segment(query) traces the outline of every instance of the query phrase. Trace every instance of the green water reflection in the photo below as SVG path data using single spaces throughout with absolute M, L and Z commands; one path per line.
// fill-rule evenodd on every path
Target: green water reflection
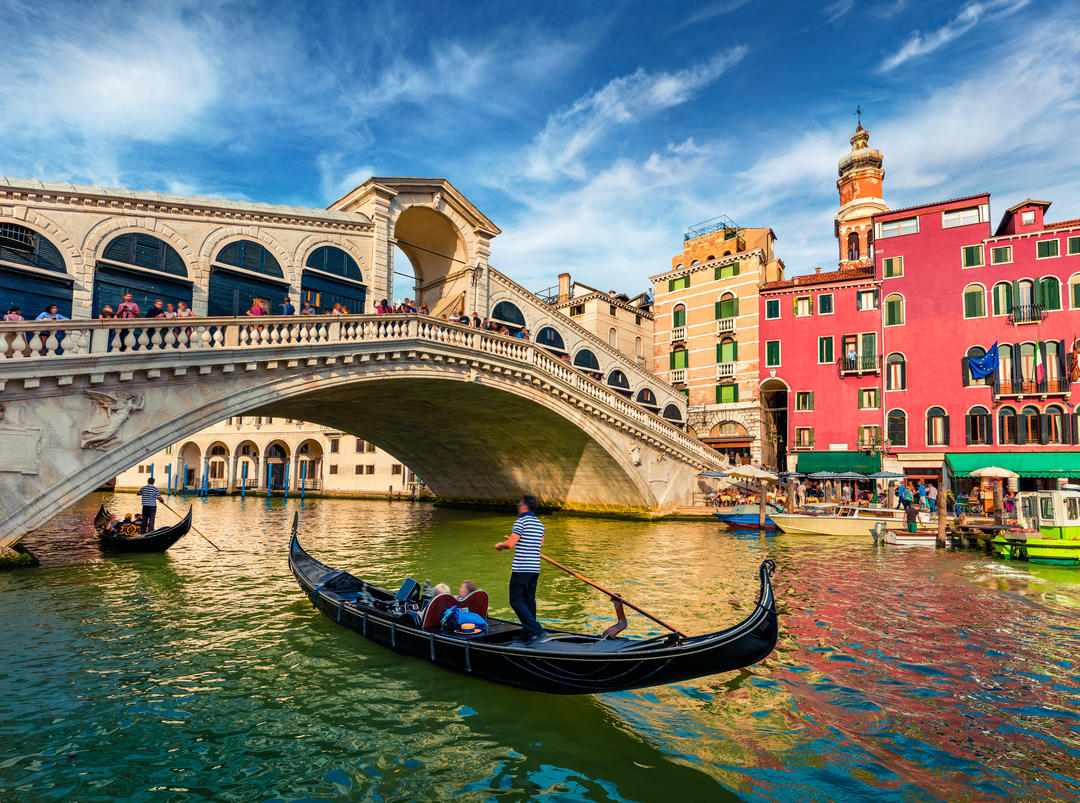
M 552 697 L 500 687 L 396 656 L 317 616 L 295 585 L 285 562 L 288 524 L 298 501 L 216 498 L 195 501 L 197 525 L 225 550 L 219 554 L 192 533 L 164 555 L 103 557 L 87 531 L 98 502 L 133 507 L 134 497 L 89 497 L 28 539 L 44 567 L 0 575 L 0 613 L 5 624 L 0 679 L 0 800 L 334 800 L 499 799 L 604 800 L 874 798 L 955 800 L 1000 797 L 1068 797 L 1080 794 L 1080 684 L 1076 664 L 1080 573 L 1005 563 L 972 553 L 874 547 L 865 540 L 725 534 L 710 523 L 642 523 L 550 516 L 545 551 L 695 633 L 715 629 L 744 617 L 753 602 L 760 560 L 775 557 L 782 616 L 780 647 L 769 660 L 748 670 L 675 686 L 593 697 Z M 510 556 L 491 549 L 509 528 L 510 517 L 408 504 L 309 500 L 302 509 L 303 542 L 319 558 L 392 587 L 406 574 L 454 586 L 468 578 L 492 592 L 493 613 L 513 618 L 505 598 Z M 553 626 L 599 631 L 613 620 L 610 603 L 569 577 L 545 571 L 540 582 L 540 617 Z M 633 634 L 657 633 L 650 622 L 634 618 Z

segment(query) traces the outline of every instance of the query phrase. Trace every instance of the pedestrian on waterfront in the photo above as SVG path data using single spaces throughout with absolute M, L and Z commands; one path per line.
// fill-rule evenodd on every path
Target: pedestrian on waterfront
M 928 492 L 927 487 L 924 481 L 920 479 L 919 482 L 916 493 L 918 497 L 919 507 L 922 508 L 928 508 L 928 501 L 927 496 Z
M 132 299 L 132 293 L 125 293 L 122 298 L 122 302 L 117 306 L 116 317 L 120 319 L 129 319 L 139 317 L 140 311 L 139 307 Z
M 796 502 L 799 508 L 805 507 L 807 490 L 806 486 L 802 480 L 798 479 L 796 483 L 795 493 L 796 497 Z
M 920 510 L 916 505 L 910 505 L 906 508 L 904 513 L 907 531 L 910 533 L 917 533 L 917 524 L 919 520 Z
M 912 493 L 906 482 L 900 484 L 898 491 L 899 500 L 898 505 L 906 511 L 908 507 L 912 505 Z
M 36 320 L 70 320 L 65 316 L 59 314 L 57 304 L 48 304 L 42 312 L 37 316 Z
M 841 497 L 842 502 L 846 505 L 850 505 L 853 500 L 852 489 L 849 484 L 842 484 Z
M 164 301 L 159 298 L 154 301 L 150 309 L 147 310 L 145 317 L 148 318 L 165 317 Z
M 140 533 L 145 533 L 154 529 L 157 501 L 163 497 L 156 486 L 154 478 L 150 477 L 145 485 L 139 490 L 142 506 L 142 520 L 140 528 Z
M 3 320 L 6 322 L 13 322 L 24 321 L 25 319 L 21 314 L 20 308 L 16 305 L 12 305 L 4 316 Z
M 545 632 L 536 619 L 536 590 L 540 570 L 541 550 L 545 533 L 544 525 L 537 516 L 538 500 L 534 495 L 524 495 L 518 505 L 518 517 L 508 538 L 496 544 L 495 549 L 499 551 L 511 548 L 515 550 L 509 586 L 509 601 L 526 632 L 527 640 L 532 641 L 543 637 Z
M 936 484 L 930 484 L 927 490 L 926 494 L 929 510 L 931 514 L 936 514 L 937 507 L 938 489 Z
M 288 296 L 283 298 L 283 300 L 280 309 L 280 315 L 295 315 L 295 308 Z

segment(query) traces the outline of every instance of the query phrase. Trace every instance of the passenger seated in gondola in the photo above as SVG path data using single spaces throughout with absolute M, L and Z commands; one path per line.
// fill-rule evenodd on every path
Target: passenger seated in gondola
M 432 590 L 435 597 L 445 594 L 451 594 L 451 589 L 447 584 L 443 583 L 438 583 Z
M 113 514 L 109 514 L 108 519 L 102 530 L 103 534 L 111 536 L 116 534 L 119 524 L 117 517 Z
M 466 580 L 462 584 L 459 590 L 458 599 L 461 600 L 467 597 L 476 590 L 476 586 L 472 581 Z
M 116 534 L 127 537 L 133 537 L 139 535 L 139 526 L 137 522 L 132 519 L 132 514 L 125 514 L 124 520 L 116 527 Z

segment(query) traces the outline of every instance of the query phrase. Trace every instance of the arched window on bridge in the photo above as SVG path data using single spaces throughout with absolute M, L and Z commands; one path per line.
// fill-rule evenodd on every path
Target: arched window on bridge
M 594 378 L 599 378 L 600 367 L 597 359 L 594 353 L 588 349 L 581 349 L 575 356 L 572 364 Z
M 298 489 L 302 486 L 308 490 L 320 490 L 321 471 L 323 454 L 321 445 L 316 440 L 306 440 L 297 448 L 296 471 L 293 485 Z
M 628 378 L 623 371 L 616 369 L 610 372 L 607 379 L 607 384 L 621 394 L 630 398 L 632 395 Z
M 505 326 L 511 333 L 515 333 L 526 327 L 526 322 L 523 314 L 519 308 L 511 302 L 507 301 L 502 301 L 495 306 L 492 312 L 492 319 L 501 326 Z
M 675 424 L 680 425 L 683 423 L 682 413 L 678 405 L 670 403 L 663 409 L 662 417 Z
M 651 389 L 646 387 L 639 390 L 636 397 L 636 401 L 642 406 L 654 412 L 658 410 L 658 403 L 655 394 Z
M 562 336 L 553 328 L 549 326 L 545 326 L 536 333 L 535 340 L 537 344 L 546 348 L 560 355 L 566 353 L 564 342 Z
M 55 245 L 42 235 L 26 227 L 10 222 L 1 222 L 0 227 L 0 306 L 5 314 L 13 304 L 19 307 L 23 316 L 28 319 L 34 318 L 49 304 L 57 304 L 59 313 L 67 317 L 71 316 L 73 279 L 67 272 L 63 257 Z
M 302 276 L 301 295 L 298 313 L 304 301 L 311 304 L 318 313 L 330 311 L 335 303 L 339 303 L 353 314 L 363 314 L 366 310 L 366 288 L 359 265 L 350 255 L 340 248 L 332 246 L 323 246 L 314 250 L 307 258 Z
M 225 445 L 219 442 L 212 445 L 209 450 L 208 463 L 208 481 L 211 488 L 226 488 L 228 483 L 228 464 L 229 450 Z
M 176 463 L 174 484 L 180 484 L 176 487 L 188 489 L 194 489 L 198 487 L 201 476 L 202 449 L 193 441 L 188 441 L 181 446 L 176 455 Z
M 266 314 L 276 314 L 284 296 L 289 293 L 289 284 L 283 277 L 282 269 L 274 256 L 261 244 L 248 240 L 240 240 L 225 245 L 214 258 L 210 274 L 208 289 L 208 316 L 235 316 L 244 315 L 258 299 Z
M 286 470 L 290 457 L 288 449 L 281 441 L 275 441 L 268 446 L 265 451 L 265 477 L 267 485 L 271 490 L 285 490 Z
M 126 293 L 132 294 L 132 301 L 138 305 L 142 314 L 158 299 L 175 305 L 182 301 L 190 306 L 192 299 L 192 281 L 188 279 L 186 266 L 180 254 L 169 244 L 151 235 L 137 232 L 118 235 L 106 245 L 96 265 L 92 306 L 92 316 L 97 317 L 104 306 L 111 306 L 114 312 Z

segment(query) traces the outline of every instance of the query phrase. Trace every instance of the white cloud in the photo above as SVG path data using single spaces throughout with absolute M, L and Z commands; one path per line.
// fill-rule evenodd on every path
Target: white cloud
M 914 31 L 906 42 L 896 52 L 884 59 L 878 70 L 887 72 L 912 59 L 933 52 L 964 34 L 984 19 L 1012 13 L 1027 5 L 1030 0 L 988 0 L 984 2 L 970 2 L 962 8 L 958 15 L 941 27 L 924 35 L 918 30 Z
M 849 14 L 854 6 L 854 0 L 835 0 L 823 9 L 823 13 L 826 19 L 826 23 L 832 24 L 837 22 Z
M 640 68 L 632 74 L 613 79 L 600 89 L 578 99 L 568 108 L 550 116 L 544 129 L 536 138 L 524 156 L 523 172 L 529 179 L 548 180 L 564 175 L 582 180 L 587 173 L 580 157 L 615 128 L 643 120 L 662 110 L 685 103 L 744 57 L 747 48 L 739 46 L 717 54 L 704 63 L 672 73 L 648 73 Z

